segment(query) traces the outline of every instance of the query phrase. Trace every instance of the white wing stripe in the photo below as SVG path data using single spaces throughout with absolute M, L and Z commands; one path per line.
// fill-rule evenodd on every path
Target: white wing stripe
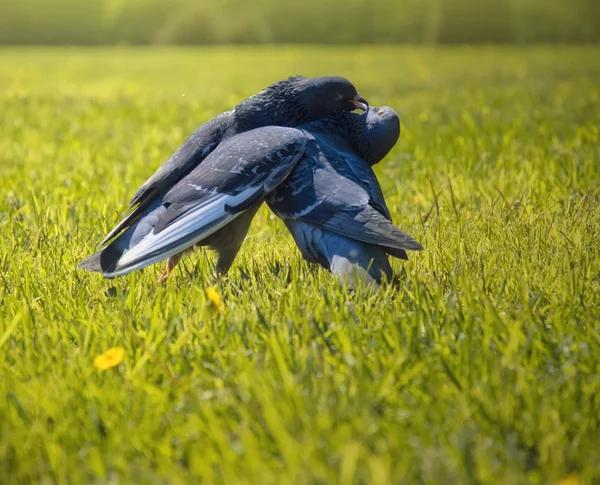
M 149 254 L 166 248 L 170 245 L 175 244 L 190 234 L 200 231 L 193 239 L 185 241 L 181 246 L 177 245 L 178 250 L 174 252 L 170 250 L 168 252 L 172 254 L 191 246 L 196 242 L 208 236 L 239 215 L 239 213 L 231 214 L 225 210 L 225 205 L 234 206 L 248 199 L 263 188 L 254 186 L 246 189 L 235 196 L 224 194 L 216 194 L 199 205 L 192 208 L 181 217 L 169 225 L 157 235 L 151 232 L 134 247 L 123 255 L 118 263 L 118 267 L 122 267 L 140 260 Z M 164 259 L 166 254 L 156 255 L 157 261 Z M 148 260 L 144 259 L 143 266 L 149 265 Z M 224 219 L 217 225 L 213 225 L 220 219 Z M 201 230 L 207 228 L 206 232 Z

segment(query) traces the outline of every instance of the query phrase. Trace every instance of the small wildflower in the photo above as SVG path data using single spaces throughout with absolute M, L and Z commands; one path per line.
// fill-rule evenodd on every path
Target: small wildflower
M 224 310 L 224 305 L 222 302 L 221 298 L 217 292 L 213 287 L 207 287 L 205 291 L 206 291 L 206 293 L 207 297 L 216 310 L 223 312 Z
M 116 366 L 123 360 L 126 349 L 119 347 L 109 349 L 104 353 L 97 356 L 94 360 L 94 367 L 100 370 L 106 370 Z

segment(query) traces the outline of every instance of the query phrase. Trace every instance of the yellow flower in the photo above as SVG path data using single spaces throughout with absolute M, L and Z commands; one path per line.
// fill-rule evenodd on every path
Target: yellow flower
M 221 298 L 217 292 L 213 287 L 207 287 L 205 291 L 208 299 L 215 308 L 216 309 L 221 312 L 224 311 L 224 305 L 222 302 Z
M 94 360 L 94 367 L 100 370 L 105 370 L 117 366 L 123 359 L 125 353 L 125 349 L 120 347 L 116 347 L 108 350 L 102 354 L 98 355 Z

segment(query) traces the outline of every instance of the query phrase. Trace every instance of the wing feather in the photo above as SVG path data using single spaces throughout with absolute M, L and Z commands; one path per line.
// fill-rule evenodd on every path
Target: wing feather
M 175 184 L 201 163 L 217 146 L 230 123 L 230 111 L 219 115 L 208 121 L 199 127 L 168 160 L 159 167 L 156 171 L 138 190 L 132 198 L 129 205 L 130 212 L 113 228 L 97 247 L 105 246 L 108 242 L 134 224 L 144 213 L 146 207 L 162 195 L 167 189 Z
M 105 258 L 103 267 L 112 268 L 109 273 L 103 271 L 103 275 L 111 277 L 121 276 L 177 254 L 203 240 L 231 222 L 246 210 L 259 203 L 287 177 L 303 154 L 306 141 L 306 135 L 298 129 L 278 127 L 266 127 L 245 132 L 225 141 L 207 157 L 205 161 L 168 191 L 162 198 L 160 211 L 148 212 L 135 224 L 144 226 L 147 231 L 143 237 L 138 237 L 135 245 L 117 243 L 129 233 L 124 233 L 103 250 L 111 253 L 111 262 Z M 96 271 L 97 258 L 81 266 Z M 152 224 L 145 224 L 143 217 L 153 217 Z M 115 252 L 116 247 L 122 248 Z
M 392 221 L 377 179 L 371 167 L 363 160 L 354 154 L 334 147 L 321 140 L 311 145 L 302 161 L 296 167 L 290 176 L 269 198 L 269 204 L 276 214 L 287 222 L 289 228 L 297 220 L 358 241 L 385 247 L 394 256 L 406 259 L 405 250 L 423 250 L 422 246 L 408 234 L 393 225 Z

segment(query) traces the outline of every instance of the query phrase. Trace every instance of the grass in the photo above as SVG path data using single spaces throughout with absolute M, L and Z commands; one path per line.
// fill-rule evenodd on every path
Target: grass
M 316 48 L 153 49 L 0 49 L 0 482 L 81 483 L 365 484 L 452 483 L 590 483 L 600 479 L 600 69 L 598 48 Z M 215 311 L 204 291 L 212 283 L 210 254 L 199 251 L 186 259 L 165 287 L 157 287 L 158 266 L 111 282 L 75 268 L 116 221 L 130 196 L 196 126 L 274 80 L 295 73 L 310 75 L 333 73 L 349 77 L 372 104 L 388 104 L 402 113 L 404 124 L 400 143 L 376 170 L 395 221 L 427 248 L 407 262 L 394 262 L 398 283 L 372 295 L 363 287 L 353 296 L 339 288 L 329 274 L 304 263 L 282 224 L 263 207 L 227 280 L 215 284 L 226 309 Z M 102 372 L 94 368 L 94 359 L 111 347 L 125 348 L 122 364 Z

